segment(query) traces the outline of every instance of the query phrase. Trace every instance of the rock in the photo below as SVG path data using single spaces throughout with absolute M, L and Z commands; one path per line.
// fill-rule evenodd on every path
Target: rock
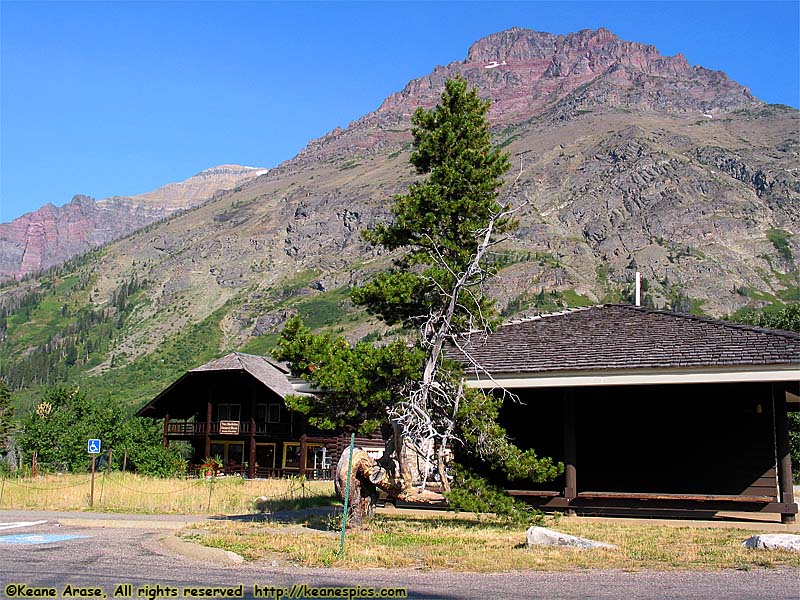
M 779 549 L 800 552 L 800 535 L 794 534 L 759 534 L 750 537 L 744 541 L 742 545 L 746 548 L 751 549 L 763 549 L 772 550 Z
M 251 333 L 251 336 L 255 337 L 279 332 L 286 321 L 297 314 L 297 309 L 288 309 L 269 312 L 258 317 L 256 320 Z
M 254 506 L 256 510 L 260 513 L 265 513 L 269 511 L 269 498 L 265 496 L 260 496 L 254 499 Z
M 542 546 L 564 546 L 584 549 L 593 548 L 605 548 L 609 549 L 618 548 L 615 545 L 591 540 L 561 533 L 547 528 L 532 526 L 526 531 L 527 547 Z

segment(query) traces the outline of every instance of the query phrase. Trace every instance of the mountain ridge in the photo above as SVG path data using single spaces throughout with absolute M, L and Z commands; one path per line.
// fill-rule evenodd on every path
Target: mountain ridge
M 115 240 L 180 210 L 192 207 L 208 199 L 218 190 L 238 184 L 269 172 L 265 169 L 235 165 L 219 165 L 202 171 L 181 182 L 169 183 L 149 192 L 131 196 L 113 196 L 99 200 L 80 194 L 75 195 L 69 203 L 59 207 L 48 203 L 7 223 L 0 224 L 0 281 L 19 278 L 30 273 L 55 266 L 90 249 Z
M 353 151 L 386 148 L 383 138 L 393 136 L 376 135 L 376 130 L 409 123 L 410 116 L 418 106 L 429 108 L 435 104 L 446 79 L 459 75 L 480 89 L 482 95 L 493 100 L 489 115 L 490 122 L 496 127 L 543 115 L 550 109 L 550 120 L 566 120 L 575 117 L 576 111 L 599 107 L 715 114 L 764 105 L 747 88 L 729 79 L 723 72 L 690 65 L 682 54 L 671 57 L 662 56 L 655 46 L 622 40 L 607 29 L 583 30 L 565 35 L 557 35 L 520 28 L 513 28 L 483 37 L 471 45 L 465 59 L 437 67 L 429 74 L 412 80 L 403 89 L 388 96 L 376 110 L 358 119 L 345 129 L 337 128 L 317 140 L 313 140 L 293 161 L 305 154 L 325 154 L 324 148 L 356 138 L 348 147 Z M 671 93 L 658 78 L 668 77 L 680 87 Z M 703 91 L 710 86 L 714 89 L 712 94 Z

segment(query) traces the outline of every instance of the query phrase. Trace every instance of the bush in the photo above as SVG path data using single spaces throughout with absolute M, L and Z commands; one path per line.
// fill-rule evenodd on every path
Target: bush
M 153 420 L 127 416 L 122 405 L 111 399 L 101 402 L 88 397 L 80 388 L 60 385 L 49 389 L 31 413 L 24 418 L 18 440 L 25 462 L 29 464 L 34 453 L 41 468 L 50 471 L 78 472 L 86 470 L 91 461 L 87 451 L 87 440 L 99 438 L 102 442 L 102 456 L 111 451 L 113 466 L 119 467 L 127 453 L 129 467 L 143 474 L 161 476 L 171 476 L 186 470 L 181 446 L 163 448 L 160 429 Z
M 510 524 L 523 526 L 538 525 L 543 522 L 543 513 L 533 508 L 529 505 L 510 496 L 501 488 L 491 484 L 484 478 L 474 473 L 462 466 L 457 467 L 452 491 L 447 494 L 447 499 L 451 507 L 464 511 L 478 513 L 494 513 L 497 518 Z

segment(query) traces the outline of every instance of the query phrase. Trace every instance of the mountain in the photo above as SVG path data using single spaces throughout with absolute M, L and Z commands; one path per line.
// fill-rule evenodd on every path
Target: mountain
M 201 172 L 182 182 L 171 183 L 147 193 L 126 197 L 116 196 L 97 201 L 85 195 L 75 195 L 68 204 L 61 207 L 48 204 L 37 210 L 26 214 L 9 223 L 0 224 L 0 281 L 15 278 L 59 264 L 92 248 L 112 241 L 163 218 L 178 210 L 189 208 L 212 197 L 218 190 L 231 188 L 258 175 L 264 174 L 266 170 L 234 165 L 222 165 Z
M 1 371 L 17 388 L 70 376 L 103 393 L 122 394 L 132 404 L 141 404 L 186 369 L 233 349 L 268 353 L 285 318 L 298 313 L 314 328 L 332 328 L 354 339 L 372 339 L 391 332 L 353 308 L 347 289 L 387 264 L 391 257 L 364 242 L 359 231 L 389 217 L 390 201 L 417 177 L 408 162 L 411 142 L 410 118 L 415 106 L 433 106 L 447 78 L 460 74 L 494 102 L 490 113 L 494 142 L 510 154 L 513 166 L 504 200 L 525 205 L 519 214 L 520 226 L 493 257 L 498 272 L 489 289 L 506 315 L 607 301 L 628 301 L 636 270 L 642 272 L 647 303 L 719 316 L 749 306 L 800 300 L 797 269 L 800 186 L 797 109 L 765 104 L 723 73 L 689 65 L 683 56 L 663 57 L 654 47 L 622 40 L 606 30 L 584 31 L 562 36 L 515 28 L 475 42 L 465 60 L 438 67 L 386 99 L 375 111 L 308 144 L 295 158 L 206 202 L 101 248 L 49 276 L 0 289 Z
M 535 117 L 552 124 L 573 118 L 588 110 L 595 112 L 621 109 L 682 115 L 717 114 L 764 105 L 744 87 L 729 79 L 724 73 L 689 65 L 684 56 L 663 57 L 654 46 L 622 40 L 606 29 L 584 30 L 568 35 L 557 35 L 516 28 L 482 38 L 470 48 L 466 60 L 436 67 L 430 75 L 412 81 L 401 91 L 388 97 L 376 111 L 360 119 L 346 130 L 336 130 L 316 143 L 311 143 L 299 157 L 334 157 L 367 150 L 379 151 L 390 142 L 402 139 L 392 127 L 407 128 L 410 117 L 417 106 L 430 107 L 436 104 L 446 79 L 460 75 L 479 88 L 482 95 L 493 100 L 489 118 L 496 125 L 514 125 Z

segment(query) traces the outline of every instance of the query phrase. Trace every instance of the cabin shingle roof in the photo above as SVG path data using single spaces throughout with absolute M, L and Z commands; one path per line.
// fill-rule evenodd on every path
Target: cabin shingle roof
M 504 325 L 488 337 L 475 335 L 464 346 L 471 356 L 490 373 L 509 373 L 625 369 L 691 368 L 800 364 L 800 334 L 736 324 L 689 315 L 626 305 L 605 305 L 537 317 Z M 452 347 L 447 352 L 450 358 L 466 362 L 462 352 Z
M 214 371 L 237 370 L 245 371 L 283 398 L 289 395 L 298 395 L 288 379 L 288 368 L 266 357 L 238 352 L 232 352 L 218 359 L 213 360 L 201 366 L 191 370 L 190 373 Z

